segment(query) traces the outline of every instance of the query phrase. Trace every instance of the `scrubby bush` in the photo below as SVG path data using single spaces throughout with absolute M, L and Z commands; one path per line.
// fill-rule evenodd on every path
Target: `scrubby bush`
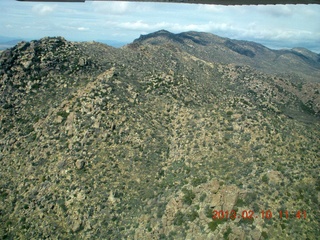
M 192 190 L 184 189 L 182 191 L 184 194 L 183 199 L 183 203 L 188 204 L 186 205 L 191 205 L 193 200 L 195 197 L 195 195 Z

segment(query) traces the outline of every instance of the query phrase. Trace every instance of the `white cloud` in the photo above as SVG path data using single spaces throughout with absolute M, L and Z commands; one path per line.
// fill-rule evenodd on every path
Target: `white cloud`
M 88 28 L 82 27 L 78 27 L 77 30 L 82 31 L 86 31 L 90 29 Z
M 211 22 L 197 24 L 193 23 L 187 23 L 189 22 L 182 23 L 168 22 L 164 21 L 156 23 L 143 21 L 144 20 L 136 20 L 138 21 L 124 22 L 125 23 L 117 22 L 111 22 L 109 21 L 105 24 L 111 26 L 116 26 L 120 32 L 128 30 L 140 33 L 136 35 L 144 33 L 148 33 L 162 29 L 165 29 L 172 32 L 177 33 L 189 31 L 210 32 L 214 33 L 219 32 L 229 32 L 238 33 L 237 28 L 233 24 L 229 23 L 221 23 Z
M 31 29 L 31 26 L 25 25 L 26 26 L 21 26 L 21 29 Z
M 139 21 L 128 22 L 120 23 L 115 24 L 120 28 L 122 28 L 128 30 L 147 31 L 154 31 L 165 28 L 168 29 L 172 24 L 164 22 L 156 23 L 148 23 L 141 20 L 137 20 Z
M 130 10 L 128 2 L 109 2 L 105 3 L 101 2 L 93 2 L 94 11 L 99 13 L 106 14 L 116 14 L 114 15 L 120 14 L 118 15 L 124 14 Z
M 233 29 L 232 25 L 227 23 L 221 23 L 207 22 L 209 23 L 199 24 L 168 24 L 171 30 L 177 32 L 193 31 L 208 32 L 221 31 L 225 31 Z
M 202 4 L 200 5 L 199 5 L 197 10 L 202 12 L 217 13 L 223 12 L 223 9 L 226 7 L 214 5 L 206 5 Z
M 46 15 L 54 11 L 56 7 L 54 4 L 54 6 L 41 4 L 36 4 L 38 5 L 33 6 L 32 11 L 38 15 Z
M 108 2 L 92 2 L 93 11 L 97 13 L 109 16 L 110 15 L 126 15 L 130 13 L 138 13 L 147 12 L 151 10 L 150 6 L 146 4 L 144 4 L 133 2 L 124 2 L 120 1 L 110 2 L 106 1 Z
M 57 29 L 60 29 L 70 31 L 87 31 L 91 29 L 86 27 L 80 26 L 82 27 L 77 26 L 63 25 L 58 24 L 60 25 L 55 25 L 56 30 Z
M 125 29 L 134 30 L 140 30 L 138 31 L 148 30 L 150 29 L 150 25 L 140 20 L 134 22 L 130 22 L 120 23 L 118 26 Z

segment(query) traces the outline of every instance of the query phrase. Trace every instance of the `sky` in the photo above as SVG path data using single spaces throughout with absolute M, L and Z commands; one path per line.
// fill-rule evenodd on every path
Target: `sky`
M 0 36 L 25 39 L 39 39 L 46 36 L 62 36 L 71 41 L 117 41 L 123 43 L 130 43 L 141 35 L 164 29 L 174 33 L 193 31 L 207 32 L 234 39 L 254 41 L 275 49 L 283 48 L 304 47 L 320 54 L 320 5 L 286 5 L 254 6 L 225 6 L 194 4 L 152 3 L 130 2 L 109 2 L 93 1 L 82 3 L 54 3 L 20 2 L 13 0 L 0 0 L 0 7 L 1 11 L 0 18 Z

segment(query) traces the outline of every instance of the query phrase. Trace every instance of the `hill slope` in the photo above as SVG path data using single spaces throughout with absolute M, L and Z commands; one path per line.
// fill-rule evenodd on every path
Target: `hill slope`
M 137 43 L 118 49 L 97 43 L 73 43 L 60 38 L 47 38 L 27 43 L 21 43 L 1 54 L 0 91 L 0 142 L 0 173 L 1 221 L 0 234 L 2 238 L 52 239 L 56 238 L 67 239 L 230 239 L 307 238 L 314 239 L 318 236 L 320 188 L 319 169 L 319 98 L 319 83 L 302 82 L 299 86 L 287 79 L 258 72 L 249 66 L 227 65 L 207 60 L 185 50 L 186 45 Z M 224 212 L 222 219 L 212 219 L 213 211 Z M 288 210 L 288 219 L 279 219 L 280 210 L 285 217 Z M 254 219 L 241 218 L 253 212 Z M 236 210 L 240 218 L 230 219 Z M 199 38 L 200 43 L 208 40 Z

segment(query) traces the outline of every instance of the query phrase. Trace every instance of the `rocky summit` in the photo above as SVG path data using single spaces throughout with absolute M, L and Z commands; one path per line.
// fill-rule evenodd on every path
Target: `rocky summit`
M 320 55 L 304 49 L 272 50 L 256 43 L 222 38 L 208 33 L 190 32 L 175 34 L 162 30 L 141 37 L 123 48 L 115 48 L 96 42 L 70 42 L 61 37 L 49 37 L 29 42 L 20 42 L 15 47 L 2 51 L 0 59 L 0 239 L 254 239 L 317 239 L 320 233 L 320 174 Z

